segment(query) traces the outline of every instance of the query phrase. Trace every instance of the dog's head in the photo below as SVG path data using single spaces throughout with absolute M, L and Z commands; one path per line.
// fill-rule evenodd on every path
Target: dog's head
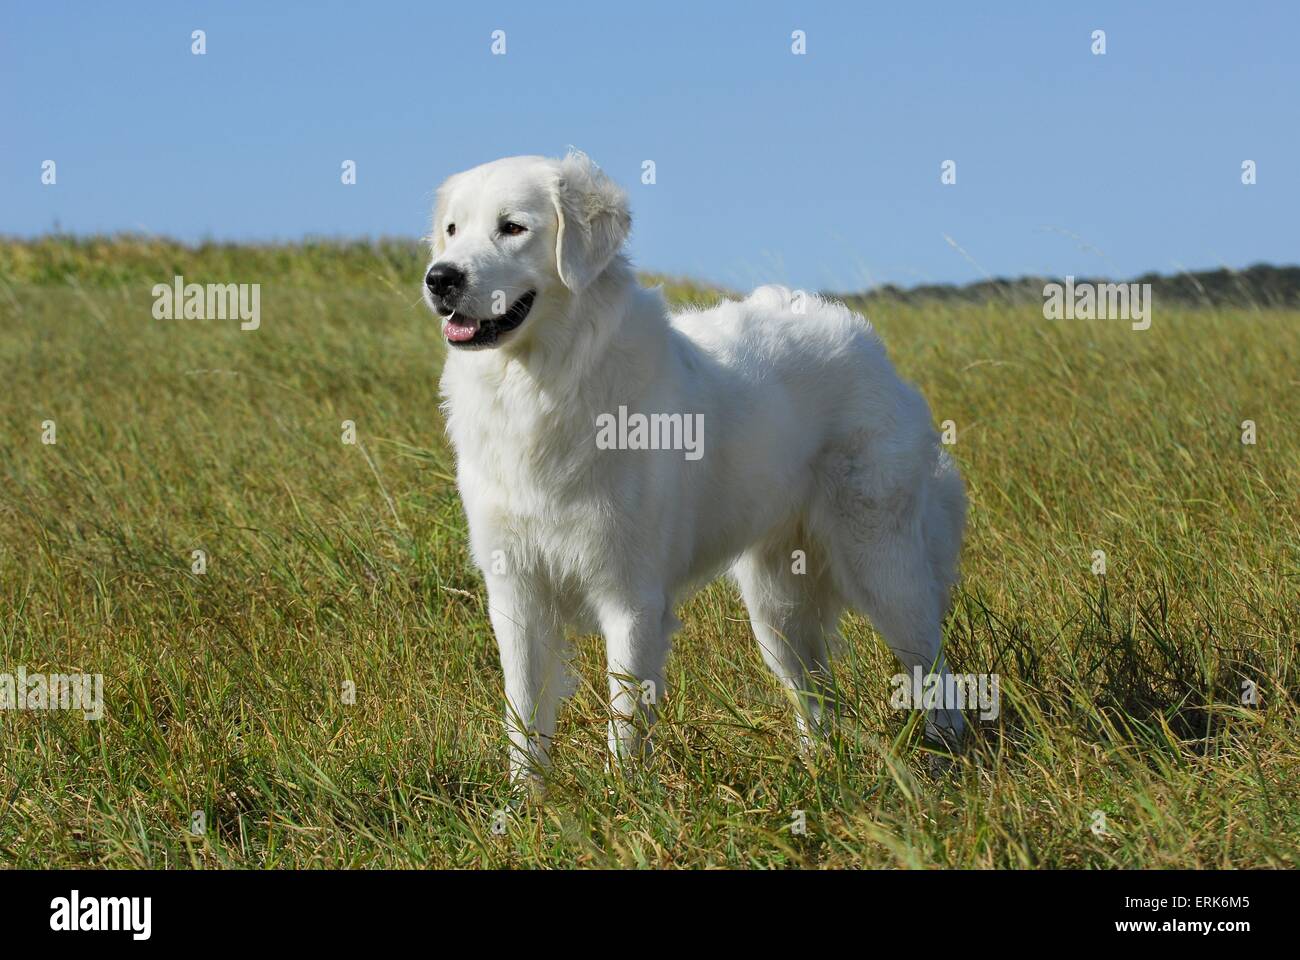
M 533 157 L 513 157 L 492 162 L 450 177 L 438 190 L 433 220 L 432 261 L 425 275 L 425 300 L 443 320 L 443 332 L 449 344 L 460 349 L 493 347 L 519 339 L 526 321 L 543 322 L 545 301 L 572 298 L 593 282 L 615 257 L 628 234 L 630 223 L 626 194 L 581 153 L 572 152 L 562 160 Z

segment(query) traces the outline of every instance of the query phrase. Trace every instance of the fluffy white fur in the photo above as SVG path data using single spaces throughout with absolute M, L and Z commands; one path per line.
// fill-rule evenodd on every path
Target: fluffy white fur
M 500 160 L 451 177 L 439 191 L 433 226 L 433 265 L 451 264 L 467 277 L 456 310 L 472 317 L 536 291 L 525 322 L 488 348 L 449 347 L 441 389 L 475 561 L 483 572 L 504 674 L 512 777 L 537 773 L 546 765 L 559 700 L 566 692 L 566 627 L 600 631 L 605 637 L 611 702 L 610 747 L 620 757 L 644 752 L 676 621 L 673 610 L 690 592 L 728 569 L 740 586 L 763 657 L 793 697 L 802 734 L 811 738 L 831 721 L 830 657 L 841 611 L 850 606 L 868 616 L 905 667 L 946 673 L 940 628 L 956 576 L 966 506 L 960 476 L 940 447 L 925 399 L 896 374 L 869 323 L 842 305 L 809 296 L 802 313 L 785 287 L 764 286 L 742 301 L 670 316 L 659 291 L 641 288 L 620 249 L 631 225 L 625 194 L 582 155 L 574 152 L 560 161 L 530 156 Z M 622 406 L 635 413 L 703 414 L 703 457 L 689 461 L 680 450 L 598 450 L 596 420 Z M 964 727 L 957 711 L 935 710 L 926 718 L 929 736 L 953 743 Z M 498 229 L 506 219 L 526 229 L 512 237 Z M 430 295 L 430 305 L 446 316 L 449 306 Z M 797 573 L 797 550 L 806 555 L 806 572 Z

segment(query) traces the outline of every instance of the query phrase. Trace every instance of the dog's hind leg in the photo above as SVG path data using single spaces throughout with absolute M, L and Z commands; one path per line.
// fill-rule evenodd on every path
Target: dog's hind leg
M 820 546 L 804 535 L 784 536 L 753 547 L 734 564 L 732 572 L 739 585 L 763 659 L 794 700 L 801 743 L 805 748 L 827 731 L 835 711 L 831 678 L 831 653 L 842 605 L 833 587 Z

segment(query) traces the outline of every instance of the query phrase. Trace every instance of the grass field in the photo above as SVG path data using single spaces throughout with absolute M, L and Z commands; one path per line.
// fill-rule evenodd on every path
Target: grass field
M 441 336 L 418 299 L 423 257 L 413 245 L 182 248 L 147 240 L 0 243 L 0 671 L 102 673 L 106 709 L 98 722 L 71 711 L 0 711 L 0 862 L 11 866 L 210 867 L 1197 867 L 1300 866 L 1300 313 L 1156 307 L 1151 329 L 1134 333 L 1124 321 L 1044 321 L 1040 305 L 870 306 L 894 362 L 929 398 L 937 421 L 952 420 L 972 506 L 960 595 L 946 631 L 955 670 L 1001 675 L 1002 716 L 980 726 L 970 754 L 944 766 L 925 753 L 914 717 L 888 706 L 893 660 L 865 620 L 848 618 L 839 681 L 848 719 L 827 749 L 799 758 L 789 706 L 762 664 L 734 586 L 718 582 L 682 610 L 653 766 L 623 775 L 606 773 L 601 642 L 578 639 L 582 688 L 563 710 L 547 800 L 514 802 L 506 784 L 499 670 L 480 579 L 472 568 L 437 401 Z M 236 320 L 154 320 L 150 288 L 177 273 L 194 282 L 260 282 L 261 329 L 242 333 Z M 710 299 L 706 289 L 669 283 L 670 299 Z M 1258 685 L 1259 705 L 1242 704 L 1243 680 Z M 358 444 L 342 443 L 342 421 L 355 421 Z M 1094 550 L 1106 551 L 1106 575 L 1091 572 Z M 1257 443 L 1241 443 L 1245 419 L 1256 422 Z M 192 573 L 192 551 L 206 552 L 206 573 Z M 45 420 L 56 422 L 56 443 L 41 442 Z

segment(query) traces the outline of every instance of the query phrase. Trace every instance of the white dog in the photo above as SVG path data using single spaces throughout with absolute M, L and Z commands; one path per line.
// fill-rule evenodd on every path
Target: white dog
M 742 301 L 669 316 L 660 292 L 640 287 L 621 249 L 631 225 L 626 195 L 582 154 L 564 158 L 510 157 L 453 176 L 438 190 L 425 292 L 449 346 L 441 387 L 475 562 L 483 572 L 504 674 L 512 777 L 536 775 L 546 766 L 559 699 L 568 692 L 566 626 L 604 633 L 611 700 L 610 749 L 620 758 L 645 750 L 676 621 L 673 611 L 689 592 L 729 568 L 742 592 L 764 660 L 793 695 L 804 740 L 824 730 L 833 717 L 829 658 L 841 613 L 848 606 L 867 614 L 904 666 L 946 675 L 940 628 L 956 576 L 966 506 L 960 476 L 939 445 L 926 400 L 897 376 L 868 323 L 842 305 L 767 285 Z M 960 739 L 964 723 L 958 710 L 940 708 L 927 714 L 927 736 L 951 745 Z

